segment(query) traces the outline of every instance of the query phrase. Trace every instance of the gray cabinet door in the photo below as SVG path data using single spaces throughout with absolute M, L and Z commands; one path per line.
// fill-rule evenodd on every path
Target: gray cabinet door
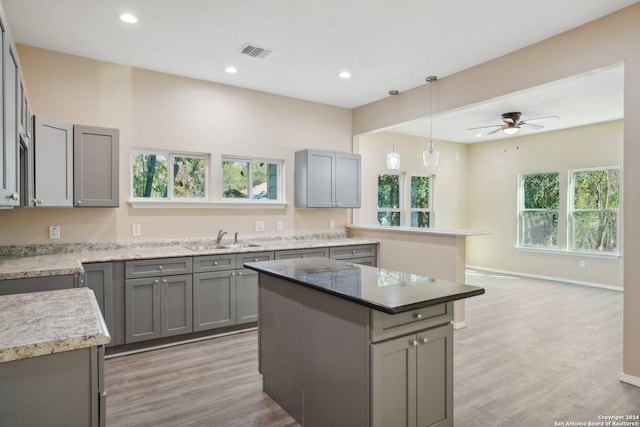
M 239 324 L 254 322 L 258 321 L 258 272 L 248 269 L 237 270 L 236 282 L 237 308 L 236 319 L 236 323 Z
M 129 343 L 161 337 L 161 323 L 160 278 L 153 278 L 131 279 L 125 282 L 126 323 L 125 342 Z
M 17 54 L 11 41 L 3 30 L 3 44 L 2 48 L 4 60 L 4 120 L 3 142 L 0 146 L 4 150 L 0 157 L 0 183 L 0 206 L 16 206 L 20 205 L 19 182 L 19 145 L 18 130 L 19 116 L 18 112 L 19 84 L 19 70 Z
M 443 326 L 417 333 L 418 346 L 416 348 L 417 378 L 416 394 L 417 404 L 417 426 L 440 427 L 453 426 L 453 328 L 451 323 Z
M 180 275 L 161 278 L 161 336 L 163 337 L 188 333 L 193 331 L 193 306 L 192 275 Z
M 119 129 L 93 127 L 89 126 L 74 125 L 73 129 L 74 171 L 74 206 L 81 207 L 119 207 Z
M 234 325 L 236 321 L 236 275 L 235 271 L 219 271 L 221 272 L 198 273 L 193 275 L 193 311 L 194 323 L 193 327 L 194 331 L 199 331 Z
M 307 207 L 333 207 L 335 198 L 334 173 L 335 154 L 330 152 L 316 151 L 309 150 L 307 153 Z
M 360 155 L 343 153 L 336 153 L 335 162 L 335 177 L 334 181 L 335 189 L 335 207 L 350 208 L 361 208 L 361 172 L 360 168 L 361 160 Z
M 33 149 L 34 153 L 34 205 L 48 207 L 73 207 L 73 140 L 72 136 L 73 130 L 70 124 L 62 122 L 41 116 L 35 116 Z
M 87 264 L 83 265 L 85 272 L 85 286 L 94 291 L 100 309 L 112 339 L 108 346 L 114 345 L 114 298 L 113 275 L 113 266 L 111 262 L 103 263 Z
M 405 336 L 381 343 L 371 345 L 371 355 L 372 359 L 371 372 L 372 381 L 371 387 L 372 427 L 416 426 L 416 350 L 413 342 L 418 343 L 415 335 Z

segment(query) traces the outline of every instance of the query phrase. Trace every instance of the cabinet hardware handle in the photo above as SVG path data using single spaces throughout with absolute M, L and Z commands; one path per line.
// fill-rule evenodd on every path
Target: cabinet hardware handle
M 79 205 L 83 204 L 82 203 L 82 200 L 78 200 L 77 203 Z
M 423 317 L 421 313 L 414 313 L 413 317 L 416 319 L 420 320 Z
M 19 194 L 14 192 L 14 193 L 10 194 L 12 195 L 7 196 L 7 198 L 14 200 L 14 201 L 19 199 Z
M 242 272 L 238 272 L 238 275 L 241 276 L 242 274 Z
M 302 256 L 302 258 L 306 258 L 306 254 L 302 254 L 301 258 Z
M 412 339 L 409 341 L 410 345 L 415 346 L 419 345 L 418 344 L 418 341 L 416 339 Z
M 163 279 L 162 281 L 165 285 L 167 283 L 167 279 Z
M 352 249 L 352 254 L 355 254 L 356 252 L 355 248 L 353 251 Z
M 159 282 L 158 278 L 157 280 L 156 278 L 154 281 L 154 284 L 158 284 Z
M 161 265 L 159 265 L 158 268 L 159 270 L 163 270 L 163 266 Z
M 428 338 L 424 337 L 423 337 L 419 340 L 424 344 L 426 344 L 428 342 Z
M 217 266 L 218 264 L 217 260 L 216 262 L 215 260 L 213 263 L 214 266 Z
M 254 262 L 258 262 L 258 258 L 254 258 Z
M 231 272 L 231 276 L 235 276 L 235 272 Z

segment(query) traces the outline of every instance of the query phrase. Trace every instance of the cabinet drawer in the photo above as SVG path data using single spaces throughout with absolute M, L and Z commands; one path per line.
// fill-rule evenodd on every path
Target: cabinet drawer
M 356 264 L 369 266 L 376 267 L 377 265 L 376 257 L 371 256 L 373 257 L 367 257 L 344 260 L 347 261 L 352 262 Z
M 254 253 L 238 254 L 237 257 L 237 268 L 243 268 L 244 262 L 252 262 L 269 261 L 274 259 L 274 252 L 258 252 Z
M 275 252 L 275 260 L 282 259 L 305 258 L 310 257 L 322 257 L 329 258 L 329 248 L 311 248 L 309 249 L 305 249 L 287 250 L 279 251 Z
M 158 276 L 163 276 L 183 274 L 187 274 L 192 273 L 192 257 L 183 257 L 181 258 L 169 258 L 159 259 L 141 260 L 127 261 L 125 265 L 125 275 L 127 279 L 134 278 L 140 278 Z
M 236 269 L 236 254 L 224 254 L 222 255 L 211 255 L 194 257 L 194 262 L 193 269 L 194 273 L 208 272 L 228 270 Z
M 359 245 L 357 246 L 333 247 L 330 248 L 330 258 L 339 260 L 344 259 L 349 259 L 367 257 L 376 257 L 376 245 Z
M 387 314 L 375 310 L 371 310 L 371 341 L 374 342 L 383 340 L 405 334 L 451 322 L 453 319 L 453 303 L 450 302 L 437 305 L 426 307 L 397 314 Z

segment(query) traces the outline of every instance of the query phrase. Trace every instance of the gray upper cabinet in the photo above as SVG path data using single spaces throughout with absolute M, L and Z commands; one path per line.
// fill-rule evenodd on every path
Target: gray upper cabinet
M 0 22 L 2 37 L 2 58 L 4 81 L 3 94 L 1 92 L 3 113 L 1 126 L 3 126 L 2 139 L 0 146 L 0 206 L 9 207 L 18 206 L 20 202 L 19 181 L 19 145 L 18 130 L 19 114 L 18 109 L 20 70 L 16 51 L 8 32 L 5 31 L 4 23 L 1 17 Z
M 32 202 L 33 206 L 52 207 L 73 207 L 73 130 L 72 125 L 60 121 L 37 115 L 34 119 L 34 138 L 33 142 L 34 160 L 34 198 Z
M 295 208 L 319 208 L 323 207 L 336 208 L 359 208 L 361 204 L 361 155 L 313 150 L 303 150 L 295 153 Z
M 74 207 L 119 207 L 119 129 L 103 128 L 78 125 L 73 126 L 73 145 L 74 161 L 73 165 L 74 177 Z

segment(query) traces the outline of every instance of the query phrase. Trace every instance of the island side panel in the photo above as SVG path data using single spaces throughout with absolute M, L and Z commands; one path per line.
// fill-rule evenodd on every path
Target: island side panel
M 259 279 L 259 347 L 260 369 L 263 376 L 263 391 L 270 396 L 298 422 L 303 423 L 303 321 L 303 296 L 304 288 L 273 277 L 260 272 Z
M 369 309 L 365 307 L 346 300 L 305 287 L 303 335 L 304 408 L 304 427 L 322 427 L 336 425 L 355 427 L 369 427 L 370 409 L 369 380 L 370 376 L 369 347 Z

